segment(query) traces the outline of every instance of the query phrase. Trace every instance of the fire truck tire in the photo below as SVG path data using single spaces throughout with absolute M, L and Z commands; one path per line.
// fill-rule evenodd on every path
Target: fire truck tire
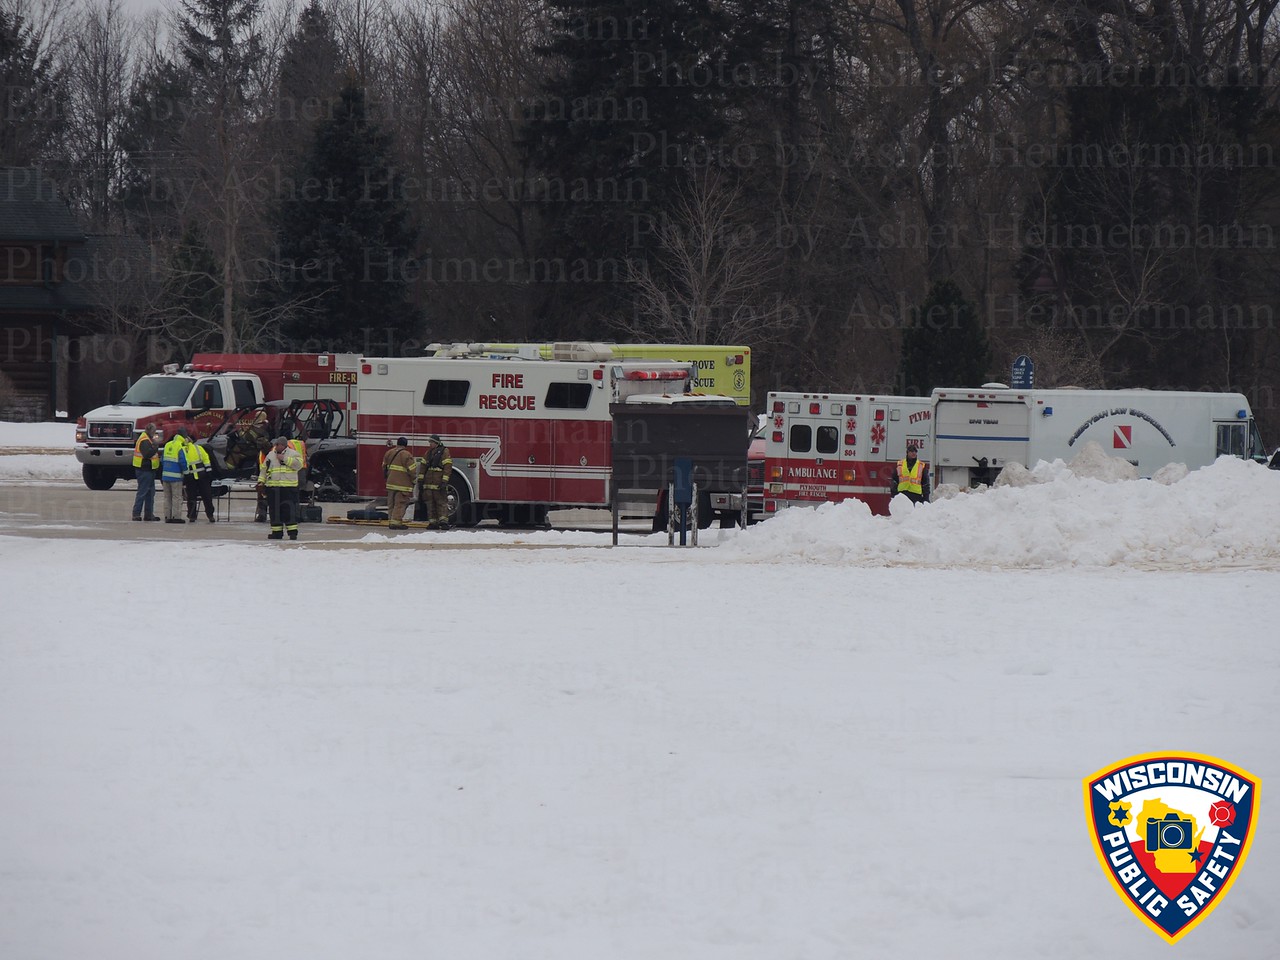
M 480 516 L 476 507 L 471 501 L 470 491 L 465 482 L 451 476 L 447 484 L 451 522 L 456 526 L 467 527 L 475 526 L 479 522 Z
M 87 488 L 97 491 L 111 490 L 117 480 L 117 473 L 111 469 L 85 464 L 82 469 L 82 477 Z

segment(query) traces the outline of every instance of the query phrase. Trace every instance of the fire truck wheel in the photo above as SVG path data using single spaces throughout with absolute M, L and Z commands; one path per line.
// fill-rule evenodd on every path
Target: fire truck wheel
M 451 477 L 447 484 L 447 494 L 450 520 L 456 526 L 469 527 L 474 526 L 479 522 L 480 516 L 471 501 L 470 492 L 465 483 Z
M 111 490 L 117 478 L 116 473 L 109 469 L 86 464 L 82 470 L 83 480 L 87 488 L 97 491 Z

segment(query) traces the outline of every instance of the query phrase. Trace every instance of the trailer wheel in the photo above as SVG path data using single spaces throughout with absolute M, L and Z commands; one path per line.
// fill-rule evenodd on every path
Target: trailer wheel
M 111 490 L 117 478 L 117 473 L 113 469 L 84 464 L 82 470 L 83 481 L 88 489 L 99 491 Z
M 469 527 L 475 526 L 479 521 L 479 515 L 475 506 L 471 501 L 470 491 L 465 482 L 457 479 L 452 474 L 447 483 L 447 499 L 450 523 L 456 526 Z

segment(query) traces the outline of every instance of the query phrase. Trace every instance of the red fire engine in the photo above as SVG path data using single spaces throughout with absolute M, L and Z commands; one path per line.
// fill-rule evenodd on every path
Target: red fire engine
M 451 452 L 453 467 L 449 491 L 450 511 L 455 523 L 470 525 L 488 517 L 511 523 L 544 523 L 548 509 L 571 507 L 607 507 L 611 461 L 612 422 L 608 405 L 638 394 L 681 395 L 696 374 L 692 363 L 613 360 L 607 346 L 591 344 L 559 344 L 553 359 L 462 355 L 415 358 L 361 358 L 358 378 L 361 424 L 358 439 L 358 489 L 361 496 L 378 497 L 386 492 L 381 466 L 387 444 L 404 435 L 415 453 L 423 454 L 427 437 L 438 435 Z

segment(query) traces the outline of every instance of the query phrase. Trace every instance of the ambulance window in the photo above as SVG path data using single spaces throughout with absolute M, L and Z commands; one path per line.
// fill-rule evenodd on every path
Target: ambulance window
M 811 450 L 812 442 L 812 430 L 810 426 L 805 424 L 793 424 L 790 429 L 789 448 L 791 452 L 806 453 Z
M 1217 456 L 1229 455 L 1236 456 L 1245 456 L 1245 424 L 1240 424 L 1218 424 L 1217 429 Z
M 447 406 L 464 406 L 469 392 L 470 381 L 462 380 L 453 380 L 433 379 L 428 382 L 423 398 L 424 405 Z
M 839 447 L 839 432 L 835 426 L 819 426 L 817 430 L 816 443 L 816 452 L 824 454 L 835 453 Z
M 561 409 L 586 409 L 589 404 L 593 389 L 591 383 L 567 382 L 554 382 L 549 384 L 544 403 L 544 408 Z
M 236 407 L 251 406 L 259 401 L 255 393 L 253 381 L 245 379 L 233 379 L 234 402 Z

